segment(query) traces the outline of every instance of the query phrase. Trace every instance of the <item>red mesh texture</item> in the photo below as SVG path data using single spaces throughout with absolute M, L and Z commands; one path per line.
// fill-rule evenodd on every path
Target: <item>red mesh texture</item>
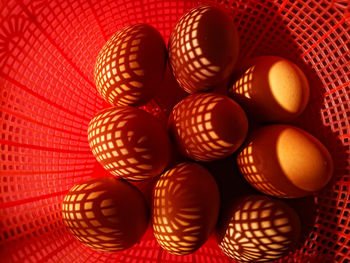
M 350 197 L 349 190 L 350 86 L 350 36 L 349 29 L 350 23 L 349 2 L 345 0 L 267 1 L 252 1 L 220 0 L 215 1 L 133 0 L 116 1 L 108 0 L 52 0 L 9 0 L 0 2 L 0 84 L 1 94 L 0 125 L 1 129 L 0 146 L 0 256 L 3 262 L 158 262 L 231 262 L 217 247 L 216 241 L 212 238 L 195 254 L 184 257 L 174 256 L 162 251 L 149 231 L 138 245 L 122 253 L 109 254 L 96 252 L 81 245 L 66 229 L 62 221 L 61 206 L 65 194 L 76 182 L 98 175 L 99 167 L 89 148 L 86 132 L 89 121 L 96 112 L 106 106 L 96 90 L 93 79 L 93 68 L 98 52 L 108 38 L 123 26 L 139 22 L 149 23 L 160 31 L 167 43 L 171 31 L 179 18 L 192 7 L 205 3 L 221 7 L 233 18 L 238 28 L 241 39 L 240 61 L 259 55 L 280 55 L 293 61 L 306 73 L 311 85 L 311 96 L 309 105 L 304 113 L 295 123 L 317 137 L 327 146 L 335 161 L 335 176 L 330 185 L 311 200 L 314 207 L 313 220 L 307 227 L 298 249 L 279 262 L 349 262 L 350 254 Z M 159 116 L 170 110 L 154 101 L 147 106 Z

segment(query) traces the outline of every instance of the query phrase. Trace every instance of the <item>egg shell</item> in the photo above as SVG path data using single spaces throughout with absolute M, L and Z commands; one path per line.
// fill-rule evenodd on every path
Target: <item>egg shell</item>
M 168 47 L 169 53 L 169 60 L 173 73 L 179 84 L 186 92 L 191 93 L 213 89 L 227 79 L 232 72 L 238 57 L 239 49 L 239 37 L 235 26 L 231 18 L 218 8 L 207 6 L 194 7 L 179 20 L 171 34 Z
M 200 161 L 211 161 L 220 159 L 230 155 L 240 147 L 246 137 L 248 129 L 248 123 L 246 115 L 242 108 L 234 101 L 228 97 L 223 95 L 211 93 L 197 93 L 186 97 L 175 106 L 169 118 L 169 129 L 177 145 L 182 153 L 189 158 Z
M 124 180 L 108 177 L 102 178 L 95 178 L 76 184 L 65 197 L 63 202 L 62 209 L 63 221 L 72 234 L 85 245 L 95 250 L 107 252 L 115 252 L 127 249 L 138 242 L 147 229 L 149 214 L 149 209 L 143 196 L 139 190 Z
M 219 191 L 214 179 L 208 171 L 200 165 L 195 163 L 185 162 L 178 165 L 162 174 L 156 184 L 153 194 L 153 198 L 152 217 L 154 234 L 159 245 L 169 253 L 177 255 L 184 255 L 191 254 L 205 243 L 214 230 L 218 217 L 220 202 Z
M 324 145 L 317 139 L 305 131 L 296 127 L 288 125 L 277 124 L 260 128 L 252 133 L 246 144 L 237 156 L 237 160 L 240 171 L 248 182 L 258 190 L 266 194 L 282 198 L 296 198 L 310 195 L 322 189 L 331 179 L 333 172 L 333 161 L 330 154 Z
M 294 248 L 299 239 L 301 227 L 300 220 L 296 212 L 284 202 L 260 195 L 251 195 L 240 199 L 232 205 L 229 215 L 220 226 L 217 232 L 219 246 L 226 255 L 239 262 L 271 262 L 284 256 L 289 251 Z
M 248 64 L 249 66 L 243 70 L 244 73 L 236 80 L 234 84 L 229 86 L 228 92 L 229 96 L 236 100 L 246 111 L 249 117 L 259 122 L 288 122 L 294 120 L 304 111 L 309 99 L 309 86 L 307 78 L 297 65 L 290 61 L 281 57 L 273 56 L 263 56 L 252 59 Z
M 162 37 L 156 29 L 147 24 L 135 24 L 122 28 L 108 40 L 101 50 L 96 61 L 94 74 L 96 86 L 100 94 L 106 101 L 112 105 L 123 105 L 140 106 L 150 100 L 156 93 L 160 87 L 165 70 L 167 57 L 166 46 Z
M 88 139 L 91 150 L 99 163 L 112 174 L 119 177 L 130 180 L 142 180 L 151 178 L 160 175 L 166 167 L 170 159 L 171 153 L 171 144 L 167 132 L 160 122 L 150 114 L 142 110 L 128 106 L 117 106 L 105 109 L 96 114 L 94 118 L 90 121 L 88 129 Z

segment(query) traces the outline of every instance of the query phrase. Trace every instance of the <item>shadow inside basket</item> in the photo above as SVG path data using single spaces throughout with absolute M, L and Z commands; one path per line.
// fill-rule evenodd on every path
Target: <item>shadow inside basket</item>
M 333 178 L 329 185 L 314 196 L 286 201 L 297 210 L 302 222 L 302 236 L 297 248 L 278 262 L 333 262 L 347 256 L 349 228 L 348 224 L 349 206 L 348 149 L 340 135 L 341 131 L 349 122 L 344 121 L 347 108 L 341 105 L 346 103 L 347 97 L 337 92 L 331 93 L 323 80 L 323 75 L 318 71 L 327 71 L 317 67 L 302 45 L 309 47 L 308 39 L 301 39 L 298 32 L 308 35 L 308 22 L 301 17 L 306 14 L 293 13 L 293 9 L 285 6 L 286 0 L 280 6 L 271 1 L 250 1 L 246 3 L 239 1 L 200 1 L 199 2 L 225 8 L 236 22 L 241 37 L 241 51 L 237 69 L 252 57 L 264 55 L 277 55 L 291 60 L 301 68 L 309 80 L 311 91 L 310 101 L 304 113 L 292 124 L 304 129 L 320 140 L 328 149 L 333 157 L 335 170 Z M 3 23 L 11 29 L 11 41 L 1 36 L 1 86 L 13 92 L 1 102 L 12 104 L 7 111 L 16 113 L 13 118 L 22 122 L 28 122 L 30 126 L 20 126 L 18 134 L 16 129 L 9 134 L 15 138 L 23 128 L 23 138 L 27 138 L 25 132 L 34 137 L 33 129 L 37 129 L 38 134 L 49 137 L 41 128 L 57 130 L 57 134 L 73 133 L 68 139 L 85 135 L 85 130 L 81 122 L 88 123 L 87 116 L 79 116 L 85 114 L 93 114 L 91 109 L 109 106 L 100 99 L 91 100 L 97 93 L 89 75 L 91 65 L 83 65 L 87 61 L 68 52 L 69 46 L 62 42 L 54 30 L 41 34 L 46 29 L 40 27 L 40 18 L 53 17 L 56 25 L 52 24 L 48 28 L 55 27 L 65 14 L 61 14 L 56 17 L 45 12 L 52 11 L 45 1 L 32 1 L 31 5 L 37 5 L 36 13 L 46 10 L 39 16 L 32 15 L 22 1 L 16 1 L 21 4 L 12 9 L 19 14 L 24 8 L 28 14 L 10 17 Z M 35 193 L 24 200 L 10 202 L 6 208 L 6 213 L 10 214 L 4 228 L 10 234 L 0 241 L 7 244 L 0 248 L 0 254 L 5 262 L 39 261 L 43 262 L 74 261 L 113 261 L 143 263 L 150 262 L 196 262 L 211 263 L 213 257 L 219 262 L 231 262 L 219 249 L 213 235 L 203 247 L 193 254 L 185 257 L 175 256 L 161 250 L 149 228 L 139 244 L 121 253 L 104 253 L 92 251 L 81 244 L 66 230 L 60 216 L 60 200 L 64 198 L 65 191 L 78 180 L 72 176 L 82 178 L 105 175 L 97 162 L 85 164 L 84 168 L 93 170 L 91 174 L 75 171 L 66 171 L 63 166 L 73 166 L 70 159 L 80 155 L 91 160 L 93 155 L 65 153 L 59 149 L 51 155 L 50 148 L 42 149 L 36 138 L 30 138 L 34 148 L 24 148 L 19 145 L 1 145 L 1 149 L 9 155 L 18 156 L 9 149 L 38 154 L 22 165 L 38 165 L 43 159 L 42 170 L 38 172 L 41 181 L 32 183 L 29 176 L 37 172 L 28 168 L 9 170 L 15 175 L 7 179 L 24 184 L 16 187 L 15 191 L 22 192 L 30 183 L 37 184 L 42 188 L 49 182 L 47 189 L 38 189 L 44 193 Z M 239 176 L 233 155 L 225 159 L 205 165 L 213 174 L 221 188 L 224 204 L 243 194 L 257 193 Z M 178 86 L 168 69 L 161 91 L 145 108 L 160 119 L 166 125 L 168 115 L 175 104 L 186 95 Z M 78 96 L 75 92 L 82 92 L 89 102 L 79 97 L 90 110 L 79 112 L 77 106 L 69 107 L 69 103 L 75 102 L 71 95 Z M 150 201 L 154 180 L 136 184 Z M 74 36 L 75 31 L 70 29 L 63 33 L 66 43 L 79 43 L 65 36 Z M 57 171 L 60 176 L 67 177 L 52 183 L 50 175 Z M 61 142 L 59 136 L 52 135 L 52 150 Z M 320 43 L 326 46 L 332 38 L 322 33 L 324 37 Z M 89 59 L 97 53 L 97 44 L 91 51 L 86 51 Z M 52 54 L 47 52 L 43 45 L 54 46 Z M 62 156 L 62 161 L 68 161 L 61 165 L 52 161 Z M 226 86 L 215 91 L 226 94 Z M 188 9 L 197 2 L 182 5 Z M 23 195 L 16 192 L 13 196 L 20 199 Z M 237 70 L 232 77 L 232 81 L 240 74 Z M 251 130 L 260 126 L 251 122 Z M 21 175 L 26 180 L 18 181 L 17 174 Z M 41 31 L 27 31 L 38 26 Z M 117 27 L 108 24 L 109 32 Z M 126 15 L 119 26 L 130 18 Z M 74 92 L 66 90 L 62 92 L 63 88 L 70 87 Z M 41 118 L 32 116 L 42 114 L 47 114 Z M 99 8 L 97 15 L 106 10 Z M 60 84 L 48 89 L 52 83 Z M 47 59 L 41 54 L 52 55 Z M 88 147 L 84 139 L 81 145 Z M 66 66 L 72 63 L 73 69 Z M 4 186 L 9 184 L 3 179 Z M 33 50 L 25 49 L 26 45 Z M 60 60 L 69 62 L 64 64 Z M 82 84 L 91 84 L 86 87 Z M 5 118 L 5 123 L 10 121 Z
M 341 212 L 348 207 L 346 196 L 348 191 L 347 180 L 347 153 L 348 149 L 344 144 L 344 140 L 340 139 L 338 127 L 347 123 L 339 124 L 344 110 L 340 107 L 336 107 L 325 83 L 322 79 L 322 73 L 317 68 L 304 51 L 296 34 L 290 29 L 293 22 L 286 19 L 277 5 L 268 2 L 265 6 L 267 15 L 247 16 L 247 10 L 242 11 L 232 6 L 231 13 L 239 29 L 241 40 L 241 49 L 239 61 L 228 85 L 232 84 L 240 75 L 245 64 L 253 57 L 271 55 L 284 57 L 295 63 L 307 76 L 310 86 L 310 100 L 304 112 L 295 120 L 290 123 L 309 132 L 324 144 L 333 158 L 335 170 L 332 180 L 324 189 L 312 196 L 296 199 L 284 200 L 298 212 L 302 223 L 302 235 L 297 248 L 279 262 L 296 258 L 303 260 L 322 260 L 322 262 L 333 262 L 338 259 L 346 239 L 347 220 L 346 215 Z M 239 174 L 232 156 L 230 158 L 211 163 L 204 164 L 212 173 L 217 180 L 218 184 L 225 189 L 221 189 L 225 202 L 242 194 L 257 193 L 239 178 Z M 178 87 L 170 80 L 164 87 L 178 91 Z M 178 97 L 171 97 L 173 105 L 185 95 L 180 92 Z M 221 87 L 214 92 L 226 94 L 226 87 Z M 252 131 L 262 124 L 249 123 Z M 302 14 L 295 14 L 296 18 L 294 22 L 298 21 L 297 26 L 304 26 L 297 18 Z M 161 102 L 159 107 L 164 107 L 166 113 L 171 112 L 171 107 L 165 108 Z M 254 13 L 254 6 L 250 11 Z

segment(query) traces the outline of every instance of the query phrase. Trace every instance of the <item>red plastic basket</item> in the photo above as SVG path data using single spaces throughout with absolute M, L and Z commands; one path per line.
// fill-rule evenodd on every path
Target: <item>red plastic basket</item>
M 218 248 L 213 237 L 196 253 L 183 257 L 171 255 L 161 250 L 149 230 L 140 243 L 122 253 L 105 253 L 92 251 L 79 243 L 65 228 L 61 214 L 61 204 L 65 194 L 76 182 L 99 175 L 99 167 L 89 148 L 86 134 L 88 122 L 96 112 L 106 106 L 96 90 L 93 79 L 93 67 L 98 52 L 108 38 L 123 26 L 139 22 L 149 23 L 158 29 L 167 42 L 171 31 L 179 18 L 192 7 L 202 4 L 214 5 L 226 10 L 236 23 L 240 33 L 241 41 L 240 61 L 259 55 L 279 55 L 294 61 L 306 74 L 311 84 L 311 99 L 306 111 L 295 123 L 317 137 L 327 146 L 335 161 L 335 173 L 333 181 L 321 192 L 309 200 L 315 206 L 312 211 L 305 202 L 299 211 L 305 211 L 306 221 L 310 221 L 303 232 L 303 240 L 297 249 L 279 262 L 350 262 L 350 185 L 349 180 L 350 98 L 350 23 L 349 2 L 345 0 L 319 1 L 315 0 L 297 1 L 280 0 L 268 1 L 219 0 L 215 1 L 135 0 L 118 1 L 114 0 L 8 0 L 0 2 L 0 81 L 1 97 L 0 124 L 1 130 L 0 145 L 0 262 L 9 262 L 199 262 L 204 263 L 231 262 Z M 161 95 L 145 107 L 164 119 L 173 103 L 170 93 Z M 175 86 L 172 78 L 167 78 L 163 86 Z

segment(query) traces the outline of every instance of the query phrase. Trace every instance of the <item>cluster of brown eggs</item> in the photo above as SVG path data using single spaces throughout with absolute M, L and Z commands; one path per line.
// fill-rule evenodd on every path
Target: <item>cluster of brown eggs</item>
M 301 70 L 292 62 L 279 57 L 269 56 L 255 58 L 238 70 L 236 64 L 239 53 L 239 37 L 231 18 L 219 9 L 208 6 L 201 6 L 191 10 L 180 19 L 170 37 L 168 49 L 159 33 L 151 25 L 139 24 L 126 27 L 115 34 L 103 47 L 97 59 L 95 69 L 95 80 L 97 88 L 102 97 L 113 106 L 97 113 L 90 123 L 88 129 L 88 139 L 92 152 L 100 164 L 116 178 L 95 178 L 74 186 L 65 198 L 63 204 L 63 220 L 76 238 L 91 248 L 102 251 L 120 251 L 128 248 L 137 242 L 145 232 L 150 216 L 155 238 L 163 249 L 173 254 L 184 255 L 192 253 L 202 246 L 216 228 L 219 246 L 227 256 L 242 262 L 269 261 L 280 258 L 297 242 L 301 227 L 297 212 L 277 198 L 295 198 L 310 195 L 323 188 L 330 180 L 333 170 L 332 159 L 326 148 L 312 135 L 294 126 L 277 123 L 291 121 L 300 115 L 305 108 L 309 97 L 309 88 L 307 79 Z M 212 174 L 198 162 L 212 162 L 230 156 L 235 156 L 241 174 L 254 188 L 267 195 L 250 195 L 235 200 L 217 226 L 220 209 L 220 190 Z M 172 72 L 180 87 L 191 94 L 176 104 L 169 117 L 168 130 L 152 115 L 136 107 L 148 102 L 158 91 L 166 66 L 167 57 Z M 150 209 L 142 193 L 126 180 L 138 181 L 156 178 Z M 234 72 L 242 72 L 232 85 L 228 85 L 227 96 L 213 90 L 226 84 Z M 262 124 L 270 123 L 252 131 L 248 131 L 248 119 Z M 177 149 L 187 161 L 174 160 L 173 148 Z

